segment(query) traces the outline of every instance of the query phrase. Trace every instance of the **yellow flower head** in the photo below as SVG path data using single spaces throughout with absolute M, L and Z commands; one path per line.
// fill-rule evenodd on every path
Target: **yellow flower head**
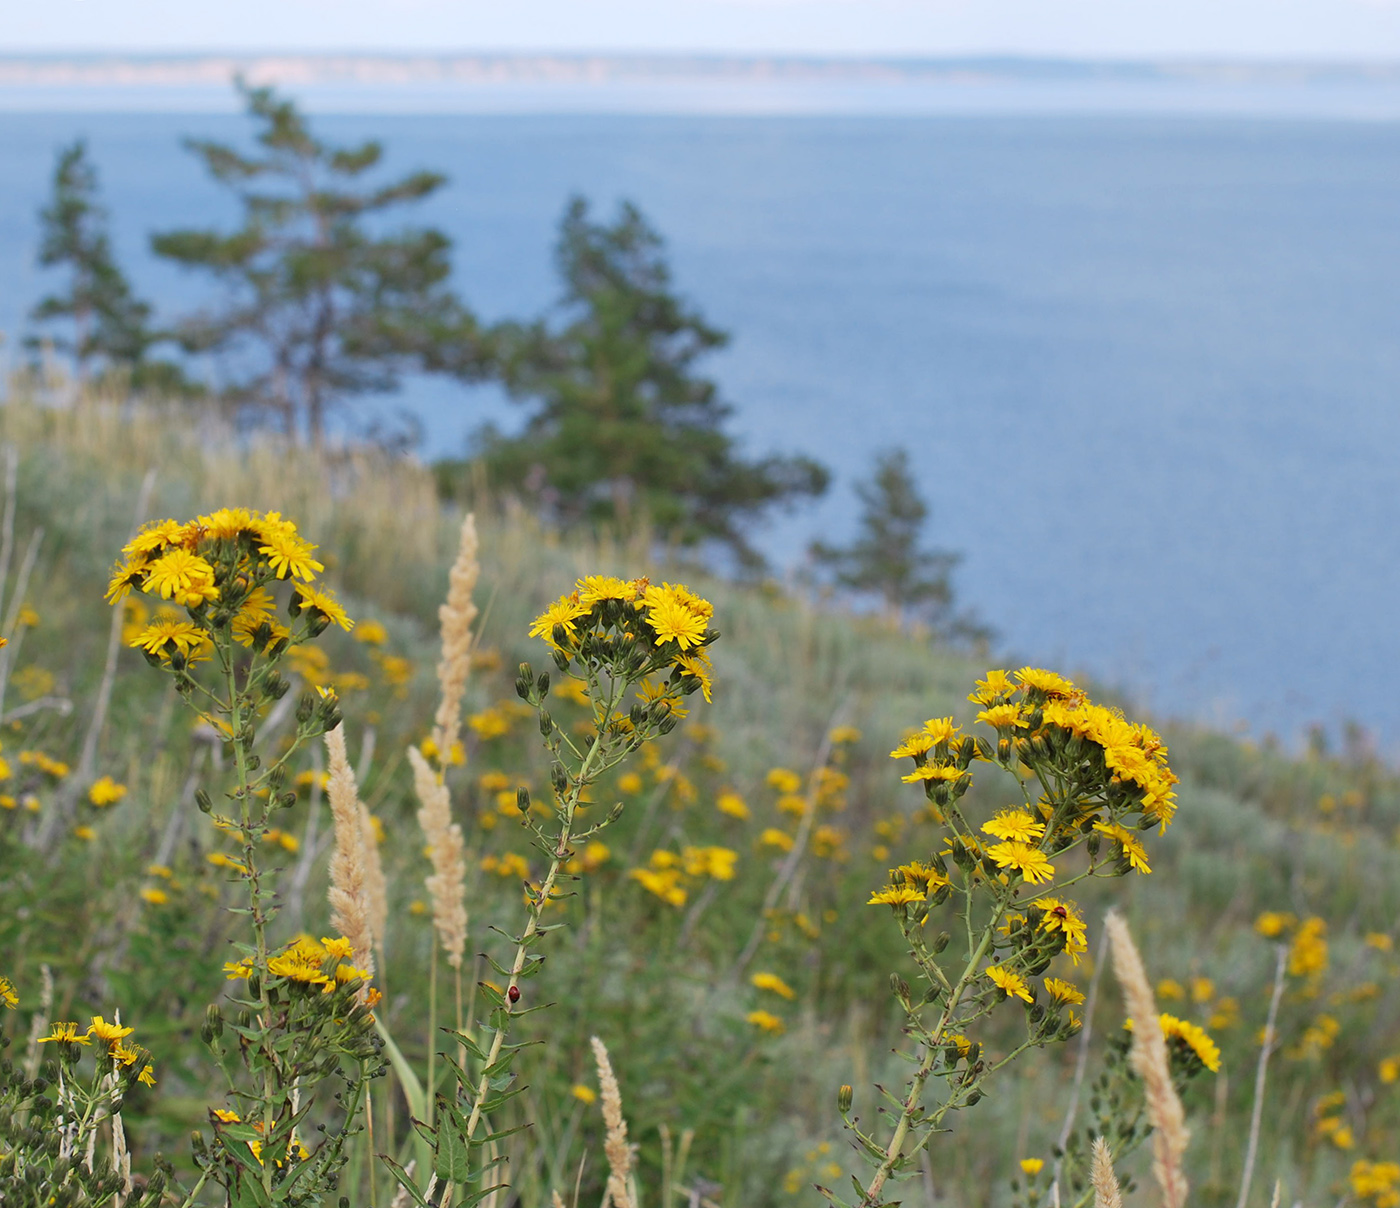
M 992 966 L 984 971 L 990 981 L 1000 989 L 1006 998 L 1017 997 L 1028 1003 L 1033 1002 L 1033 997 L 1025 980 L 1020 974 L 1000 966 Z
M 1000 868 L 1015 869 L 1029 883 L 1038 884 L 1050 881 L 1054 876 L 1054 867 L 1043 852 L 1029 844 L 1018 842 L 1005 842 L 988 847 L 987 853 Z
M 1108 836 L 1119 845 L 1121 855 L 1126 858 L 1131 868 L 1139 873 L 1148 874 L 1151 870 L 1147 862 L 1146 851 L 1136 834 L 1119 824 L 1113 823 L 1096 822 L 1093 829 Z
M 149 653 L 167 659 L 170 653 L 169 646 L 172 642 L 175 649 L 186 656 L 203 647 L 208 639 L 205 631 L 188 621 L 170 617 L 159 617 L 139 631 L 128 644 L 145 650 Z
M 945 766 L 933 764 L 926 764 L 916 768 L 911 772 L 900 779 L 905 783 L 912 783 L 936 781 L 951 782 L 955 781 L 964 773 L 954 766 Z
M 292 522 L 282 518 L 279 513 L 273 512 L 257 520 L 257 530 L 262 540 L 257 549 L 266 559 L 277 578 L 299 579 L 309 584 L 317 573 L 324 570 L 323 564 L 312 556 L 318 547 L 301 538 Z
M 785 1030 L 785 1025 L 779 1017 L 765 1010 L 750 1011 L 746 1016 L 746 1021 L 768 1034 L 782 1034 Z
M 90 1039 L 87 1034 L 78 1032 L 78 1024 L 74 1022 L 53 1023 L 50 1035 L 39 1038 L 38 1043 L 61 1042 L 90 1045 Z
M 987 724 L 999 730 L 1013 730 L 1017 728 L 1028 728 L 1029 722 L 1022 716 L 1020 707 L 1014 703 L 994 705 L 977 713 L 976 720 Z
M 597 1094 L 593 1089 L 583 1084 L 579 1083 L 572 1086 L 571 1091 L 571 1095 L 585 1105 L 591 1105 L 597 1100 Z
M 255 511 L 242 507 L 226 507 L 197 518 L 196 524 L 205 537 L 214 540 L 233 540 L 246 533 L 252 535 L 258 535 L 258 519 Z
M 644 597 L 648 625 L 652 628 L 659 645 L 673 640 L 682 651 L 699 644 L 704 637 L 713 606 L 695 596 L 682 586 L 668 584 L 658 587 L 648 587 Z
M 1055 977 L 1044 978 L 1044 984 L 1047 992 L 1056 1002 L 1074 1005 L 1082 1004 L 1085 1000 L 1085 996 L 1074 984 Z
M 7 978 L 0 976 L 0 1005 L 10 1009 L 17 1009 L 19 998 L 14 984 Z
M 172 519 L 147 523 L 138 534 L 123 547 L 123 554 L 129 558 L 143 562 L 149 561 L 152 555 L 165 548 L 183 546 L 190 539 L 187 527 Z
M 201 556 L 182 548 L 172 548 L 146 567 L 144 590 L 188 607 L 193 607 L 218 598 L 218 588 L 214 585 L 214 567 Z
M 88 1031 L 89 1036 L 109 1044 L 114 1044 L 121 1041 L 133 1033 L 134 1029 L 130 1027 L 122 1027 L 115 1023 L 108 1023 L 101 1015 L 93 1016 Z
M 778 976 L 770 972 L 758 972 L 752 976 L 751 983 L 755 988 L 772 992 L 786 999 L 791 1000 L 795 998 L 795 993 L 789 985 Z
M 529 636 L 542 638 L 547 644 L 554 648 L 559 648 L 553 636 L 556 627 L 562 626 L 571 639 L 575 634 L 575 623 L 578 618 L 585 615 L 590 611 L 589 607 L 581 603 L 578 591 L 559 598 L 535 619 L 529 631 Z
M 104 775 L 92 784 L 89 790 L 89 800 L 94 806 L 101 808 L 111 805 L 121 800 L 127 793 L 126 786 L 119 784 L 109 775 Z
M 980 827 L 983 832 L 1003 840 L 1013 840 L 1025 843 L 1036 843 L 1045 833 L 1045 825 L 1023 809 L 1008 808 L 998 812 L 994 817 Z
M 1025 689 L 1049 699 L 1067 699 L 1077 697 L 1079 693 L 1074 684 L 1070 681 L 1053 672 L 1029 667 L 1024 667 L 1015 673 L 1015 677 Z
M 890 752 L 890 758 L 916 757 L 926 753 L 934 747 L 936 740 L 934 736 L 924 731 L 910 733 L 900 745 Z
M 1219 1047 L 1204 1030 L 1194 1023 L 1164 1013 L 1160 1017 L 1160 1023 L 1165 1037 L 1169 1042 L 1175 1038 L 1180 1039 L 1201 1061 L 1204 1066 L 1213 1073 L 1219 1071 L 1221 1054 Z
M 599 575 L 591 575 L 576 581 L 576 591 L 581 603 L 590 610 L 594 604 L 608 600 L 616 600 L 628 603 L 635 601 L 644 588 L 644 581 L 627 581 L 616 577 Z
M 971 702 L 984 705 L 991 705 L 999 699 L 1010 696 L 1015 690 L 1016 686 L 1005 671 L 1001 670 L 989 671 L 986 678 L 976 682 L 976 690 L 967 698 Z
M 332 593 L 327 590 L 299 583 L 294 587 L 303 607 L 316 611 L 348 633 L 354 626 L 354 622 Z
M 1043 1159 L 1037 1158 L 1025 1158 L 1020 1161 L 1019 1165 L 1022 1171 L 1027 1175 L 1033 1177 L 1043 1169 L 1044 1163 Z
M 888 904 L 896 907 L 926 900 L 926 891 L 906 883 L 901 885 L 887 887 L 873 893 L 867 904 L 871 905 Z

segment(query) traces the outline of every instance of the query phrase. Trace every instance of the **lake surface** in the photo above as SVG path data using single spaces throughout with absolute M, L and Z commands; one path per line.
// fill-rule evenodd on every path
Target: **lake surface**
M 1400 123 L 1178 116 L 677 116 L 327 115 L 319 126 L 329 138 L 382 137 L 392 166 L 442 168 L 453 182 L 418 213 L 454 236 L 459 290 L 487 318 L 537 313 L 554 299 L 550 242 L 568 194 L 634 199 L 667 237 L 678 285 L 734 342 L 711 362 L 749 451 L 804 451 L 830 464 L 838 479 L 828 499 L 764 529 L 761 543 L 779 565 L 794 563 L 814 534 L 840 540 L 855 524 L 851 485 L 881 447 L 909 447 L 934 514 L 933 541 L 966 553 L 956 578 L 961 599 L 995 625 L 1013 656 L 1107 678 L 1159 712 L 1297 738 L 1308 722 L 1359 718 L 1392 753 L 1400 741 L 1400 626 Z M 171 315 L 207 296 L 204 284 L 153 261 L 144 247 L 149 230 L 232 218 L 234 211 L 177 143 L 181 134 L 238 138 L 243 123 L 225 114 L 0 114 L 0 328 L 13 333 L 45 284 L 33 265 L 36 223 L 56 145 L 83 132 L 101 169 L 119 250 L 140 288 Z M 430 453 L 455 451 L 484 419 L 510 424 L 519 414 L 492 392 L 417 382 L 394 400 L 423 419 Z

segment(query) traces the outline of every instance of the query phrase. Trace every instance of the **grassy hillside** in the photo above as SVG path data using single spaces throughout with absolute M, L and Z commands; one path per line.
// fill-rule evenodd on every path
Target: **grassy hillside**
M 510 1110 L 534 1126 L 510 1140 L 509 1181 L 524 1204 L 600 1196 L 606 1175 L 588 1036 L 609 1043 L 640 1158 L 643 1199 L 658 1201 L 667 1144 L 693 1130 L 685 1172 L 673 1179 L 725 1208 L 820 1202 L 811 1182 L 836 1186 L 861 1169 L 836 1111 L 836 1087 L 852 1084 L 858 1116 L 874 1121 L 877 1083 L 896 1089 L 905 1076 L 889 974 L 910 968 L 887 908 L 865 904 L 892 865 L 926 856 L 942 842 L 922 796 L 887 754 L 907 730 L 944 714 L 972 724 L 968 693 L 988 667 L 867 618 L 821 610 L 774 587 L 740 587 L 663 558 L 644 534 L 613 543 L 559 537 L 507 505 L 480 499 L 479 653 L 467 688 L 465 750 L 448 777 L 469 852 L 470 951 L 503 952 L 496 928 L 519 930 L 522 877 L 539 873 L 514 809 L 517 784 L 545 792 L 549 762 L 512 686 L 521 660 L 547 667 L 545 647 L 525 635 L 535 614 L 585 573 L 682 579 L 715 603 L 715 700 L 607 779 L 593 807 L 626 806 L 552 918 L 545 970 L 527 992 L 556 1006 L 524 1018 L 530 1047 L 517 1066 L 528 1088 Z M 314 454 L 220 430 L 211 420 L 88 398 L 56 406 L 14 390 L 0 412 L 0 443 L 15 452 L 14 526 L 0 606 L 10 644 L 1 657 L 0 972 L 17 986 L 19 1008 L 0 1011 L 0 1031 L 22 1059 L 47 968 L 53 980 L 52 1020 L 80 1020 L 118 1008 L 153 1054 L 158 1080 L 124 1112 L 137 1170 L 159 1149 L 188 1172 L 190 1130 L 204 1126 L 220 1092 L 199 1035 L 207 1004 L 229 991 L 222 968 L 241 923 L 225 864 L 232 847 L 195 806 L 195 790 L 228 784 L 229 751 L 125 641 L 141 617 L 103 603 L 109 568 L 138 521 L 236 504 L 288 514 L 314 542 L 357 628 L 331 631 L 295 665 L 305 684 L 337 687 L 362 796 L 378 820 L 391 910 L 378 979 L 382 1022 L 420 1071 L 426 1062 L 432 917 L 406 747 L 427 737 L 436 705 L 437 618 L 462 516 L 440 506 L 426 469 L 364 449 Z M 1203 1024 L 1224 1051 L 1220 1072 L 1192 1079 L 1190 1173 L 1197 1203 L 1235 1202 L 1278 946 L 1289 955 L 1252 1200 L 1262 1204 L 1280 1178 L 1288 1202 L 1336 1202 L 1356 1160 L 1400 1157 L 1400 967 L 1392 950 L 1400 893 L 1400 785 L 1389 769 L 1365 760 L 1293 759 L 1209 731 L 1168 727 L 1165 736 L 1180 783 L 1176 824 L 1146 839 L 1153 873 L 1092 882 L 1078 895 L 1090 925 L 1088 957 L 1054 968 L 1096 990 L 1079 1124 L 1090 1120 L 1090 1089 L 1123 1018 L 1117 986 L 1095 966 L 1103 910 L 1120 903 L 1142 947 L 1163 1010 Z M 1026 1191 L 1021 1159 L 1053 1160 L 1081 1041 L 1033 1051 L 932 1145 L 925 1176 L 895 1196 L 961 1206 L 1041 1201 L 1048 1176 Z M 270 846 L 281 904 L 275 938 L 325 934 L 329 823 L 315 747 L 297 765 L 297 800 Z M 380 1080 L 377 1147 L 410 1153 L 405 1107 L 392 1076 Z M 439 998 L 448 1021 L 473 1015 L 481 960 L 457 988 L 444 972 Z M 670 901 L 631 873 L 665 869 L 669 858 L 681 869 Z M 685 848 L 733 852 L 731 877 L 722 862 L 685 871 Z M 804 826 L 800 788 L 827 766 L 815 816 Z M 101 729 L 93 729 L 114 633 L 115 673 Z M 126 789 L 114 804 L 95 805 L 89 789 L 105 775 Z M 969 798 L 989 811 L 1007 803 L 979 780 Z M 560 725 L 586 725 L 583 705 L 558 701 Z M 1122 1168 L 1145 1181 L 1149 1155 L 1141 1149 Z M 375 1199 L 356 1181 L 354 1203 L 388 1203 L 387 1180 Z M 792 996 L 753 983 L 767 972 Z

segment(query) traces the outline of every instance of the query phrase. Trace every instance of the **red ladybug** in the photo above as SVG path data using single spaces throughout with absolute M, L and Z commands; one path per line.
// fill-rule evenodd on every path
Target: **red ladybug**
M 513 985 L 509 987 L 507 994 L 510 1003 L 514 1004 L 519 1001 L 521 994 L 520 990 L 518 986 Z

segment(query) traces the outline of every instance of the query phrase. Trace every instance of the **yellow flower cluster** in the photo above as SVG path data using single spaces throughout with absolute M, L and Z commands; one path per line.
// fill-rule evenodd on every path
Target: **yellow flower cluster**
M 57 1022 L 52 1025 L 50 1035 L 38 1038 L 38 1044 L 55 1042 L 88 1046 L 95 1040 L 107 1046 L 107 1053 L 116 1066 L 134 1069 L 140 1065 L 136 1080 L 147 1086 L 155 1086 L 153 1066 L 145 1060 L 150 1055 L 143 1047 L 126 1042 L 135 1030 L 113 1022 L 109 1023 L 101 1015 L 91 1017 L 91 1023 L 84 1033 L 78 1031 L 79 1025 L 74 1022 Z
M 0 1006 L 10 1009 L 15 1009 L 18 1005 L 18 995 L 13 982 L 0 975 Z
M 717 881 L 732 881 L 736 874 L 737 852 L 720 846 L 685 846 L 679 854 L 664 849 L 652 853 L 647 867 L 633 870 L 627 875 L 655 896 L 677 908 L 684 905 L 688 897 L 687 887 L 691 881 L 706 878 Z
M 269 974 L 306 987 L 320 987 L 323 993 L 330 993 L 340 986 L 350 982 L 369 982 L 371 974 L 348 963 L 353 958 L 353 947 L 345 937 L 322 937 L 320 942 L 308 935 L 301 935 L 268 960 Z M 251 956 L 224 965 L 224 973 L 229 980 L 246 979 L 251 975 L 253 963 Z M 374 1006 L 379 1000 L 379 991 L 370 988 L 365 1000 L 367 1006 Z
M 1358 1160 L 1353 1164 L 1349 1179 L 1351 1191 L 1358 1199 L 1368 1201 L 1376 1208 L 1400 1208 L 1400 1162 Z
M 631 580 L 593 574 L 577 581 L 574 591 L 559 598 L 534 620 L 529 636 L 541 638 L 566 661 L 559 665 L 564 669 L 572 657 L 588 661 L 625 651 L 641 658 L 636 667 L 647 673 L 669 668 L 673 684 L 684 680 L 701 689 L 707 702 L 711 699 L 712 669 L 705 647 L 717 636 L 709 626 L 714 606 L 681 584 L 652 585 L 645 577 Z
M 284 579 L 293 583 L 292 616 L 306 610 L 348 631 L 354 624 L 331 592 L 314 585 L 316 574 L 325 568 L 314 556 L 317 547 L 301 537 L 294 523 L 275 512 L 263 513 L 245 508 L 223 508 L 182 524 L 171 519 L 148 524 L 123 548 L 122 558 L 113 569 L 106 594 L 110 604 L 122 601 L 133 589 L 186 609 L 185 617 L 167 607 L 127 639 L 129 644 L 168 661 L 173 653 L 187 660 L 207 657 L 212 623 L 229 624 L 235 637 L 246 645 L 283 641 L 290 637 L 288 628 L 275 619 L 275 601 L 265 585 Z

